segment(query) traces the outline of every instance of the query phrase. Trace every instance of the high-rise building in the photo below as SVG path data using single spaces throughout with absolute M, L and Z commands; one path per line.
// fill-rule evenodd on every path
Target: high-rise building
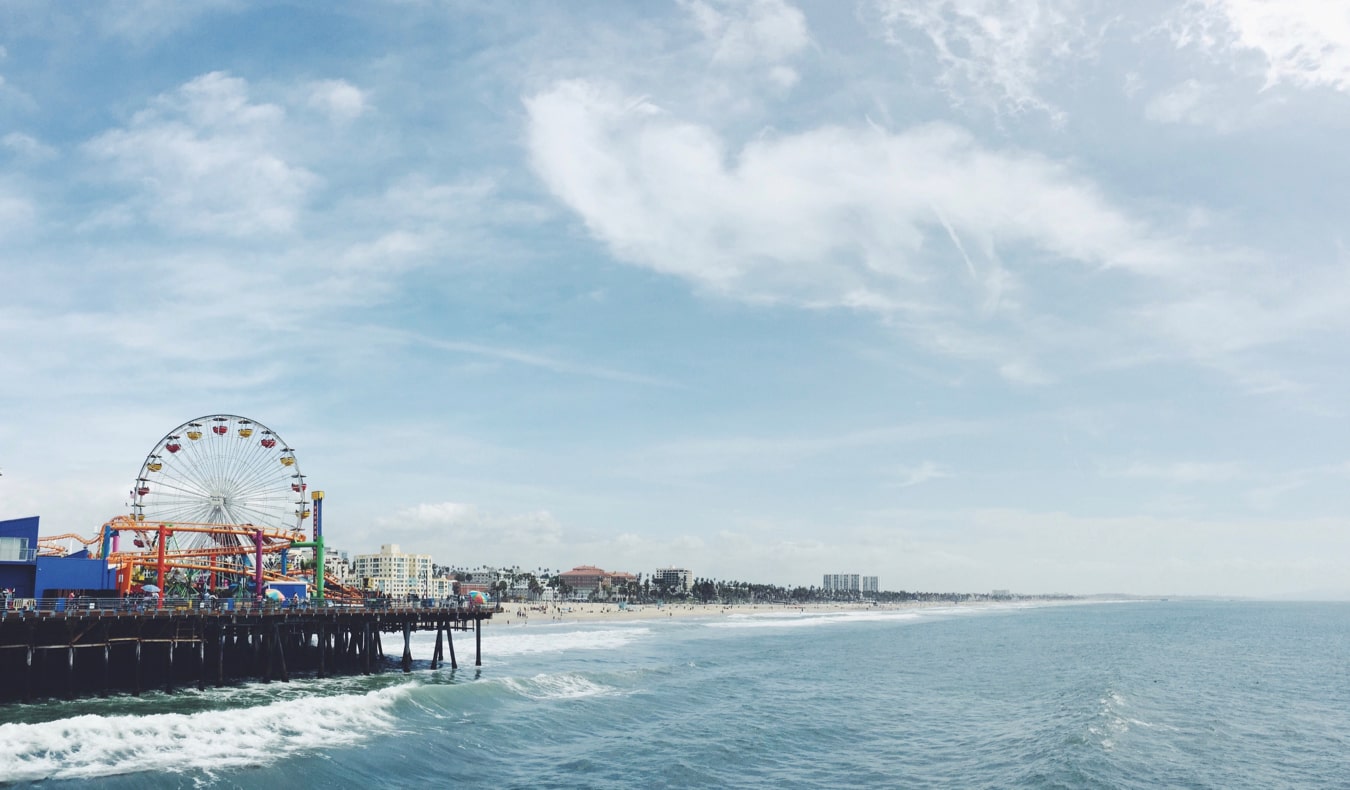
M 877 577 L 873 576 L 864 577 L 858 574 L 824 574 L 823 578 L 822 589 L 827 592 L 877 592 Z
M 692 574 L 690 570 L 679 568 L 658 568 L 653 574 L 651 579 L 653 586 L 663 585 L 668 589 L 675 592 L 683 592 L 687 593 L 690 589 L 692 581 Z
M 354 581 L 368 589 L 379 591 L 396 598 L 405 597 L 409 594 L 421 596 L 436 595 L 438 591 L 433 588 L 431 555 L 402 553 L 398 544 L 382 544 L 379 554 L 359 554 L 354 556 Z
M 862 576 L 862 593 L 874 593 L 879 592 L 879 576 Z

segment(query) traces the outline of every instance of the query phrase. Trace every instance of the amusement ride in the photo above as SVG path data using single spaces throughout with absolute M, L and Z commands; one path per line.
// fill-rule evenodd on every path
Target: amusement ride
M 360 594 L 325 577 L 322 526 L 322 491 L 310 492 L 294 451 L 276 432 L 258 422 L 237 415 L 217 414 L 191 420 L 166 433 L 145 457 L 129 494 L 130 512 L 111 518 L 92 539 L 69 533 L 39 539 L 39 554 L 66 555 L 70 540 L 83 544 L 89 554 L 117 567 L 117 589 L 123 596 L 137 591 L 159 598 L 221 598 L 258 599 L 278 593 L 270 585 L 291 587 L 302 582 L 313 597 L 343 600 Z M 313 561 L 297 563 L 308 567 L 292 568 L 291 551 L 312 548 Z M 314 540 L 307 540 L 305 525 L 312 524 Z

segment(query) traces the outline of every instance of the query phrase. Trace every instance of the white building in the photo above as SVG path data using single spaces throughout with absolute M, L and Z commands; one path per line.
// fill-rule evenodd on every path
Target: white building
M 334 549 L 325 549 L 325 574 L 340 584 L 351 584 L 352 568 L 348 552 Z
M 880 591 L 879 584 L 879 576 L 862 576 L 862 593 L 876 593 Z
M 862 590 L 860 574 L 824 574 L 823 578 L 822 589 L 828 592 L 858 592 Z
M 378 554 L 359 554 L 354 557 L 353 581 L 364 588 L 385 593 L 395 598 L 406 597 L 409 593 L 419 596 L 448 595 L 439 584 L 439 580 L 433 580 L 431 555 L 402 553 L 397 544 L 383 544 Z
M 672 591 L 687 593 L 690 589 L 692 581 L 692 573 L 689 569 L 677 568 L 657 568 L 651 578 L 652 587 L 656 587 L 663 584 Z

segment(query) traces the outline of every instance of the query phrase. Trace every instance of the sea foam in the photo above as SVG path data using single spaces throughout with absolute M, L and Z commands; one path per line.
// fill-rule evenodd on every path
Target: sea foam
M 526 697 L 537 700 L 554 699 L 571 699 L 587 697 L 611 695 L 618 693 L 615 689 L 598 684 L 577 673 L 564 673 L 560 674 L 538 674 L 530 678 L 506 678 L 501 683 L 512 691 Z
M 0 779 L 6 782 L 88 778 L 146 771 L 178 772 L 203 771 L 267 764 L 318 744 L 330 746 L 351 744 L 397 726 L 392 710 L 399 699 L 409 695 L 409 685 L 355 695 L 303 697 L 252 707 L 204 711 L 189 714 L 169 713 L 142 715 L 86 715 L 40 723 L 13 723 L 0 725 Z

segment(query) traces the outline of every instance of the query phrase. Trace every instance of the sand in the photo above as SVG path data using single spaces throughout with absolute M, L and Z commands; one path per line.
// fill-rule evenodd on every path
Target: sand
M 818 603 L 795 605 L 757 604 L 703 604 L 693 603 L 633 605 L 623 608 L 614 603 L 504 603 L 502 612 L 495 614 L 490 622 L 494 625 L 521 626 L 542 623 L 570 623 L 608 621 L 629 621 L 683 618 L 720 618 L 735 615 L 776 614 L 816 614 L 855 611 L 881 611 L 956 605 L 950 602 L 906 602 L 885 604 L 839 603 Z

